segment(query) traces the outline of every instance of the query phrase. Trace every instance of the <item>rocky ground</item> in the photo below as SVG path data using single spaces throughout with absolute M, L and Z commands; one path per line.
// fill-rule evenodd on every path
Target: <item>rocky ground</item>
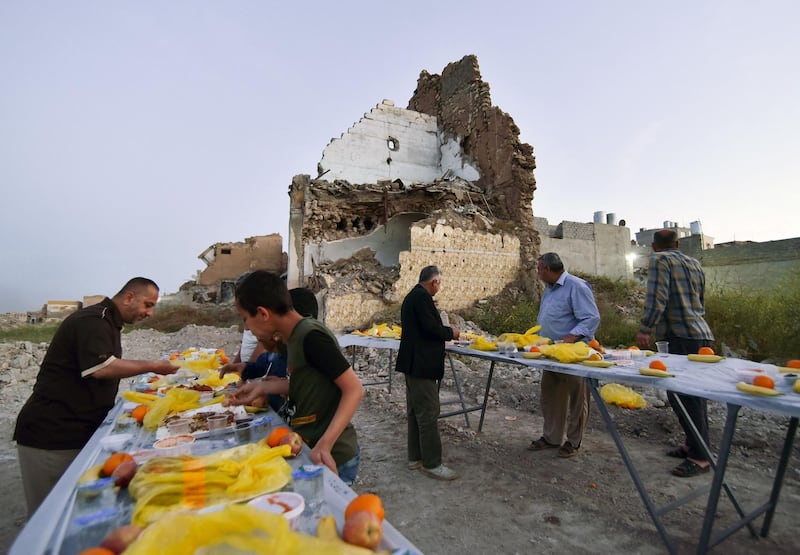
M 446 460 L 462 477 L 451 483 L 437 482 L 405 467 L 404 387 L 396 374 L 390 392 L 388 384 L 370 385 L 355 420 L 362 447 L 362 467 L 354 490 L 376 492 L 383 498 L 389 522 L 426 554 L 501 553 L 606 553 L 611 552 L 662 553 L 666 551 L 595 407 L 580 455 L 567 460 L 557 458 L 553 450 L 534 453 L 524 449 L 541 431 L 538 396 L 540 374 L 527 368 L 501 364 L 496 367 L 483 432 L 477 432 L 479 413 L 472 413 L 469 427 L 461 415 L 440 420 Z M 672 477 L 668 471 L 677 461 L 664 456 L 665 450 L 681 441 L 681 434 L 674 415 L 654 390 L 639 389 L 649 403 L 646 409 L 634 411 L 609 408 L 655 505 L 660 506 L 710 482 L 710 474 L 689 480 Z M 18 342 L 0 344 L 0 494 L 6 505 L 0 520 L 0 549 L 7 550 L 26 518 L 14 447 L 11 436 L 17 412 L 29 394 L 46 345 Z M 743 409 L 729 466 L 728 482 L 747 513 L 766 501 L 787 423 L 785 419 Z M 721 553 L 796 553 L 800 547 L 795 526 L 800 507 L 800 449 L 795 447 L 769 538 L 754 538 L 744 529 L 715 550 Z M 141 329 L 123 336 L 125 358 L 144 359 L 191 347 L 214 347 L 236 352 L 240 335 L 236 329 L 190 326 L 170 335 Z M 680 553 L 692 552 L 704 513 L 704 504 L 699 499 L 668 514 L 664 522 Z M 482 398 L 489 366 L 474 358 L 454 361 L 468 403 Z M 361 348 L 353 361 L 364 383 L 387 380 L 389 367 L 388 352 Z M 718 444 L 724 421 L 724 406 L 710 403 L 712 444 Z M 714 529 L 723 530 L 735 513 L 729 500 L 722 498 Z M 443 399 L 455 399 L 454 381 L 449 374 L 442 385 Z

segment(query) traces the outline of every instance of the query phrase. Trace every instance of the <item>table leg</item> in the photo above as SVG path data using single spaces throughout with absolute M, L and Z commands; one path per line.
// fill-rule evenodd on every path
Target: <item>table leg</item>
M 723 437 L 723 445 L 720 446 L 720 453 L 725 453 L 724 461 L 720 463 L 711 451 L 709 446 L 705 443 L 696 427 L 689 416 L 680 398 L 676 395 L 675 400 L 696 441 L 698 442 L 716 477 L 721 467 L 723 475 L 726 467 L 733 435 L 740 407 L 733 405 L 728 405 L 728 417 L 732 417 L 732 428 L 730 431 L 731 437 L 726 451 L 724 445 L 724 434 Z M 745 515 L 744 511 L 728 485 L 723 480 L 721 486 L 729 498 L 741 521 L 745 523 L 753 537 L 757 536 L 757 532 Z M 715 495 L 718 500 L 719 494 L 719 489 L 713 490 L 714 481 L 710 491 L 709 496 Z M 726 418 L 726 426 L 725 433 L 727 433 L 728 420 Z M 731 415 L 731 407 L 736 407 L 736 408 Z
M 720 447 L 720 456 L 714 469 L 714 475 L 708 501 L 699 543 L 697 547 L 697 553 L 705 553 L 709 547 L 710 536 L 717 508 L 720 490 L 722 486 L 729 453 L 738 413 L 739 407 L 735 405 L 728 405 L 728 413 Z
M 608 410 L 597 388 L 598 380 L 594 378 L 585 378 L 588 384 L 592 395 L 594 397 L 598 410 L 603 418 L 607 429 L 614 441 L 626 467 L 644 503 L 646 508 L 652 519 L 668 551 L 672 554 L 678 553 L 670 538 L 655 506 L 647 493 L 643 483 L 642 482 L 625 447 Z
M 394 370 L 393 354 L 393 350 L 389 350 L 389 357 L 388 380 L 388 391 L 391 395 L 392 387 L 392 378 Z
M 761 536 L 765 538 L 768 534 L 774 512 L 776 508 L 785 473 L 788 466 L 788 461 L 791 455 L 798 425 L 798 418 L 793 416 L 790 420 L 782 452 L 769 501 L 769 508 L 766 513 L 764 522 L 761 531 Z
M 460 380 L 455 370 L 453 361 L 450 353 L 446 353 L 451 371 L 452 374 L 462 410 L 451 414 L 457 414 L 462 413 L 465 419 L 466 427 L 470 427 L 469 415 L 468 415 L 466 403 L 465 403 L 461 386 Z M 445 415 L 440 415 L 441 417 Z
M 478 432 L 482 431 L 482 427 L 484 420 L 486 408 L 487 406 L 491 383 L 492 382 L 494 366 L 495 366 L 495 361 L 491 361 L 490 367 L 486 385 L 479 423 Z

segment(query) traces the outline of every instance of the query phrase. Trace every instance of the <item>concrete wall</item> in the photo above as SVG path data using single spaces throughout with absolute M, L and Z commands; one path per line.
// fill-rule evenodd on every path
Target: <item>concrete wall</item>
M 400 253 L 400 277 L 393 285 L 399 302 L 418 283 L 419 274 L 423 267 L 433 264 L 440 268 L 443 278 L 443 287 L 436 297 L 437 306 L 445 311 L 469 307 L 477 300 L 499 294 L 505 286 L 516 278 L 520 267 L 520 248 L 519 239 L 510 235 L 479 232 L 440 224 L 432 225 L 419 223 L 412 225 L 410 233 L 410 249 Z M 325 304 L 325 321 L 328 326 L 338 330 L 361 323 L 367 323 L 373 315 L 387 307 L 372 295 L 354 293 L 327 298 Z
M 96 304 L 100 303 L 105 297 L 105 295 L 93 295 L 89 296 L 83 296 L 83 306 L 86 307 Z
M 406 184 L 432 182 L 449 174 L 472 180 L 479 178 L 479 173 L 462 155 L 457 139 L 440 135 L 436 117 L 413 111 L 395 107 L 391 101 L 384 100 L 356 123 L 338 139 L 333 139 L 325 149 L 319 165 L 320 174 L 318 178 L 327 181 L 344 180 L 353 183 L 374 183 L 399 179 Z
M 628 256 L 631 252 L 630 230 L 625 226 L 564 221 L 555 226 L 551 226 L 546 218 L 536 217 L 533 222 L 540 235 L 540 253 L 557 252 L 562 259 L 568 271 L 599 275 L 614 279 L 630 279 L 633 274 L 632 259 Z
M 263 269 L 280 273 L 284 272 L 286 268 L 285 258 L 282 251 L 282 239 L 280 234 L 274 233 L 269 235 L 251 237 L 242 242 L 215 244 L 198 257 L 208 264 L 207 268 L 198 274 L 197 284 L 205 286 L 218 284 L 224 280 L 234 280 L 247 271 L 258 269 Z
M 707 286 L 711 288 L 752 290 L 757 289 L 766 290 L 774 288 L 791 279 L 797 280 L 800 275 L 800 237 L 778 241 L 725 245 L 716 245 L 714 249 L 701 251 L 697 256 L 703 267 L 706 275 Z
M 81 308 L 81 302 L 77 301 L 51 300 L 48 300 L 46 307 L 46 315 L 48 318 L 53 317 L 62 317 L 76 311 Z
M 703 234 L 702 232 L 693 234 L 691 228 L 682 227 L 672 222 L 664 222 L 665 226 L 661 228 L 655 228 L 649 229 L 641 228 L 635 235 L 635 240 L 639 246 L 650 247 L 653 240 L 654 233 L 663 229 L 668 228 L 674 229 L 677 234 L 683 251 L 684 243 L 690 242 L 697 245 L 698 249 L 709 249 L 714 248 L 714 237 Z
M 310 270 L 313 266 L 311 262 L 328 262 L 348 258 L 358 251 L 366 247 L 374 251 L 376 259 L 385 266 L 395 265 L 399 263 L 400 252 L 410 248 L 410 227 L 413 222 L 422 219 L 425 215 L 415 214 L 401 214 L 390 219 L 387 226 L 379 225 L 370 235 L 353 237 L 334 241 L 322 240 L 315 244 L 309 244 L 305 246 L 304 253 L 305 258 L 303 267 Z

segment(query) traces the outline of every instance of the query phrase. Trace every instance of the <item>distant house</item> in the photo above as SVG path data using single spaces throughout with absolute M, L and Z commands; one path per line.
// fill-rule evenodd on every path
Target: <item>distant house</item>
M 45 306 L 45 319 L 62 319 L 71 313 L 77 311 L 82 307 L 82 303 L 79 301 L 49 300 Z
M 640 251 L 639 263 L 646 269 L 649 258 L 650 248 L 654 232 L 666 228 L 673 229 L 678 233 L 680 250 L 699 260 L 705 271 L 707 289 L 742 290 L 768 290 L 779 286 L 788 280 L 795 279 L 800 275 L 800 237 L 766 242 L 740 241 L 714 244 L 714 237 L 704 235 L 699 221 L 691 222 L 690 228 L 680 227 L 676 222 L 664 221 L 664 228 L 642 229 L 635 235 Z
M 195 290 L 195 300 L 206 300 L 225 302 L 232 299 L 233 287 L 236 279 L 246 272 L 256 270 L 268 270 L 283 275 L 287 270 L 287 255 L 282 250 L 282 238 L 280 234 L 274 233 L 267 235 L 250 237 L 241 242 L 232 242 L 216 243 L 207 248 L 197 257 L 208 266 L 198 274 L 196 284 L 203 294 Z

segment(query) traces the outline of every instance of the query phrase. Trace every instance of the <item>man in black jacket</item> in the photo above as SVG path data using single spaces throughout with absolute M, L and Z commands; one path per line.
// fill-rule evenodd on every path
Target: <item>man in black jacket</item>
M 408 427 L 408 468 L 412 470 L 419 469 L 427 476 L 441 480 L 454 480 L 459 476 L 451 469 L 442 464 L 442 449 L 438 426 L 438 417 L 440 413 L 439 384 L 444 372 L 445 341 L 459 338 L 459 329 L 443 325 L 441 317 L 434 304 L 433 297 L 441 288 L 441 275 L 437 266 L 426 266 L 420 273 L 419 282 L 407 295 L 402 303 L 401 314 L 402 336 L 397 358 L 396 370 L 405 374 Z

